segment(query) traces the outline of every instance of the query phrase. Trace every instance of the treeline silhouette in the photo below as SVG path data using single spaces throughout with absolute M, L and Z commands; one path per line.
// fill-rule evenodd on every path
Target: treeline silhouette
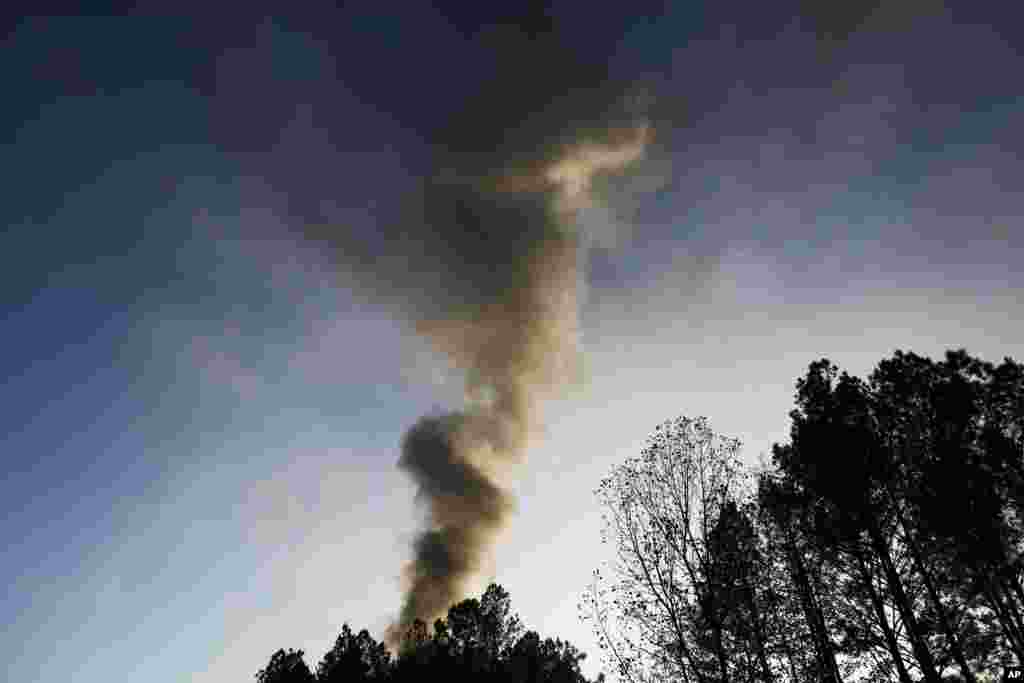
M 562 639 L 541 638 L 535 631 L 524 631 L 520 618 L 511 612 L 509 594 L 499 585 L 491 584 L 480 599 L 467 599 L 451 607 L 446 617 L 435 621 L 432 632 L 422 620 L 415 620 L 405 635 L 397 657 L 393 658 L 385 645 L 376 641 L 365 629 L 356 634 L 345 624 L 332 649 L 326 653 L 313 672 L 304 661 L 302 650 L 278 650 L 267 665 L 256 674 L 258 683 L 335 683 L 365 681 L 394 682 L 437 680 L 483 680 L 499 682 L 588 683 L 578 664 L 587 656 Z
M 627 680 L 738 681 L 997 681 L 1007 666 L 1024 664 L 1024 366 L 1007 359 L 995 366 L 958 351 L 949 351 L 940 362 L 902 351 L 881 362 L 866 380 L 848 375 L 827 360 L 815 361 L 797 382 L 789 443 L 773 446 L 771 462 L 752 469 L 739 463 L 739 443 L 713 433 L 704 419 L 679 418 L 659 426 L 641 455 L 617 466 L 596 491 L 607 510 L 606 538 L 617 550 L 611 573 L 597 573 L 583 605 L 611 665 Z
M 609 572 L 598 570 L 580 605 L 583 618 L 592 624 L 607 667 L 625 681 L 744 682 L 786 683 L 994 681 L 1008 668 L 1024 663 L 1024 366 L 1008 358 L 996 366 L 957 349 L 938 361 L 901 351 L 879 363 L 867 379 L 853 377 L 826 360 L 815 361 L 798 381 L 788 443 L 773 445 L 770 461 L 751 468 L 740 461 L 740 442 L 714 433 L 703 418 L 680 417 L 659 425 L 640 454 L 616 466 L 595 491 L 606 512 L 603 539 L 616 550 Z M 313 674 L 296 651 L 279 651 L 257 676 L 258 682 L 428 679 L 435 676 L 501 681 L 585 681 L 578 666 L 584 655 L 567 643 L 524 632 L 504 590 L 493 584 L 481 598 L 458 603 L 430 630 L 420 621 L 412 626 L 396 659 L 365 631 L 353 635 L 347 625 Z

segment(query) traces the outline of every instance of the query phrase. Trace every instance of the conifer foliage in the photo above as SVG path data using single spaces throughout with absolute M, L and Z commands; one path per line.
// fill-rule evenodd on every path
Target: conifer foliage
M 863 379 L 848 374 L 826 359 L 813 362 L 797 382 L 788 443 L 773 445 L 771 462 L 755 470 L 739 466 L 738 442 L 712 432 L 705 419 L 678 418 L 658 426 L 641 455 L 616 467 L 595 492 L 606 510 L 606 537 L 618 557 L 608 574 L 598 572 L 582 606 L 613 669 L 628 680 L 819 682 L 824 681 L 998 681 L 1005 667 L 1024 664 L 1024 366 L 1009 359 L 995 366 L 957 349 L 938 361 L 899 351 Z
M 281 650 L 273 655 L 268 666 L 257 673 L 257 683 L 337 683 L 376 682 L 399 683 L 428 680 L 484 680 L 499 683 L 588 683 L 578 666 L 586 656 L 569 643 L 560 639 L 542 638 L 534 631 L 525 631 L 518 616 L 511 611 L 510 595 L 500 585 L 491 584 L 479 599 L 471 598 L 452 606 L 445 618 L 436 620 L 431 631 L 423 621 L 416 621 L 408 629 L 397 657 L 393 657 L 384 644 L 376 641 L 365 629 L 356 634 L 345 623 L 333 647 L 326 653 L 313 674 L 303 660 L 303 651 Z

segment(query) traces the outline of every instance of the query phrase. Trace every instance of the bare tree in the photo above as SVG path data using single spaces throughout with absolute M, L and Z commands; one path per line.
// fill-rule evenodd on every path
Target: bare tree
M 606 582 L 601 572 L 595 572 L 595 584 L 586 591 L 585 607 L 600 643 L 621 676 L 632 681 L 669 679 L 705 683 L 732 679 L 746 663 L 735 654 L 751 650 L 759 655 L 750 666 L 758 666 L 757 679 L 768 676 L 762 632 L 746 633 L 747 642 L 741 644 L 731 611 L 737 601 L 726 599 L 718 580 L 722 567 L 715 553 L 717 524 L 724 510 L 735 514 L 733 503 L 748 493 L 739 455 L 740 441 L 714 434 L 704 418 L 679 417 L 658 426 L 640 455 L 616 467 L 601 483 L 595 493 L 606 509 L 604 541 L 612 544 L 617 555 Z

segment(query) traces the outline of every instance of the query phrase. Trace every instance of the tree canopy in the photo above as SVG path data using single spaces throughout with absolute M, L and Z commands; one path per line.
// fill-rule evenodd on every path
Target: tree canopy
M 423 621 L 415 621 L 409 628 L 397 657 L 393 657 L 384 644 L 375 640 L 365 628 L 357 634 L 345 623 L 334 645 L 318 664 L 315 676 L 304 663 L 302 651 L 280 650 L 273 655 L 268 666 L 257 673 L 257 683 L 333 683 L 370 681 L 395 683 L 428 680 L 482 680 L 513 683 L 588 683 L 579 666 L 586 655 L 562 639 L 543 638 L 535 631 L 524 629 L 518 616 L 511 611 L 510 595 L 501 585 L 491 584 L 480 598 L 466 599 L 451 607 L 445 618 L 436 620 L 431 631 Z
M 814 361 L 797 381 L 789 442 L 773 445 L 771 461 L 758 470 L 738 466 L 738 442 L 713 433 L 704 418 L 679 418 L 658 426 L 641 455 L 616 467 L 595 492 L 608 511 L 606 535 L 618 555 L 610 576 L 596 572 L 584 606 L 612 666 L 628 680 L 741 681 L 992 681 L 1004 667 L 1024 663 L 1024 367 L 1007 358 L 997 366 L 956 350 L 937 361 L 901 351 L 880 362 L 867 378 L 853 377 L 826 359 Z

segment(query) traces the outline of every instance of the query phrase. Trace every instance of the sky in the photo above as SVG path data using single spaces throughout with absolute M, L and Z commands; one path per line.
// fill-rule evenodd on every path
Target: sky
M 533 12 L 423 3 L 392 14 L 377 3 L 311 3 L 296 16 L 222 15 L 18 20 L 0 28 L 0 73 L 6 94 L 0 112 L 0 349 L 0 573 L 6 680 L 249 681 L 279 647 L 303 648 L 313 666 L 346 622 L 381 636 L 403 606 L 402 569 L 425 522 L 416 482 L 399 464 L 404 435 L 420 418 L 463 408 L 466 372 L 416 325 L 455 306 L 466 291 L 484 297 L 489 271 L 505 269 L 501 249 L 464 251 L 433 213 L 416 213 L 424 182 L 441 176 L 448 159 L 470 174 L 502 155 L 551 161 L 527 142 L 608 123 L 612 104 L 628 101 L 630 115 L 654 131 L 641 159 L 594 190 L 596 199 L 566 221 L 580 239 L 577 295 L 579 373 L 543 404 L 535 436 L 510 486 L 516 505 L 478 580 L 502 583 L 526 624 L 589 652 L 584 671 L 597 673 L 598 649 L 576 606 L 593 570 L 607 560 L 594 488 L 612 468 L 637 452 L 658 423 L 679 415 L 705 415 L 715 431 L 741 439 L 751 464 L 787 436 L 795 379 L 821 356 L 861 376 L 898 348 L 934 357 L 960 346 L 989 361 L 1024 358 L 1024 95 L 1014 74 L 1024 72 L 1024 41 L 1008 3 L 944 4 L 921 0 L 885 10 L 857 2 L 837 16 L 794 1 L 751 12 L 746 3 L 631 3 L 630 12 L 555 2 L 548 22 Z M 493 25 L 554 29 L 551 51 L 520 52 L 529 42 L 502 39 Z M 552 94 L 584 72 L 603 74 L 595 90 Z

